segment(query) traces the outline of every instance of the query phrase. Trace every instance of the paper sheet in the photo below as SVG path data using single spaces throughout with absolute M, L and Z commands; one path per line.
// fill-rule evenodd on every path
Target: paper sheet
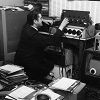
M 23 69 L 23 67 L 21 67 L 14 65 L 7 65 L 9 64 L 2 66 L 1 65 L 0 70 L 2 70 L 7 71 L 11 73 L 18 71 Z
M 63 77 L 64 78 L 62 78 L 56 82 L 50 87 L 56 89 L 66 90 L 78 80 L 76 80 L 72 79 Z
M 37 91 L 29 87 L 23 85 L 23 86 L 20 87 L 9 94 L 7 95 L 14 98 L 16 99 L 23 98 L 24 98 L 30 94 L 31 93 Z

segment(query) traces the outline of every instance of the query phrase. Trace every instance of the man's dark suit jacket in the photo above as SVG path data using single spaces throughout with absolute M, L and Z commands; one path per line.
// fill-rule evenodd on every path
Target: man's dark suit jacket
M 22 31 L 21 38 L 19 43 L 18 48 L 15 55 L 14 63 L 17 65 L 23 66 L 25 69 L 26 73 L 28 76 L 33 78 L 34 79 L 39 80 L 43 78 L 47 75 L 48 75 L 51 70 L 53 69 L 54 65 L 52 61 L 51 61 L 47 58 L 46 57 L 45 48 L 50 45 L 53 45 L 60 44 L 61 37 L 63 34 L 63 32 L 58 29 L 56 33 L 53 36 L 53 38 L 47 37 L 46 37 L 41 34 L 35 29 L 29 25 L 28 24 L 26 25 L 25 26 Z

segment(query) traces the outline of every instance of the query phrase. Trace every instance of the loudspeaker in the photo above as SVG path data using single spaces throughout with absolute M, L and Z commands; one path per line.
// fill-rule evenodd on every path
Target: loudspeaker
M 81 76 L 81 81 L 87 83 L 85 84 L 91 85 L 95 87 L 99 87 L 100 89 L 100 52 L 98 51 L 94 51 L 93 47 L 92 49 L 85 50 L 83 58 L 83 62 L 81 68 L 82 75 Z
M 85 55 L 85 62 L 86 60 L 85 67 L 85 74 L 87 75 L 96 76 L 94 77 L 99 77 L 100 75 L 100 60 L 99 53 L 95 51 L 87 51 Z

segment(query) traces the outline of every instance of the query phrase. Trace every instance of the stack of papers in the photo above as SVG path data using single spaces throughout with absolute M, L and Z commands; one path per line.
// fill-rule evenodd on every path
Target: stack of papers
M 77 80 L 64 77 L 60 78 L 62 79 L 58 79 L 51 83 L 49 85 L 51 89 L 57 89 L 67 91 L 72 92 L 72 90 L 81 82 Z
M 19 87 L 18 88 L 12 91 L 10 92 L 12 93 L 10 93 L 5 97 L 6 99 L 17 100 L 23 99 L 27 97 L 27 99 L 29 95 L 32 95 L 37 91 L 32 88 L 24 85 L 23 85 Z M 30 100 L 30 99 L 29 98 L 29 100 Z
M 8 84 L 19 82 L 23 80 L 29 79 L 28 78 L 28 77 L 24 71 L 24 68 L 20 66 L 8 64 L 7 65 L 1 66 L 0 69 L 0 77 L 1 75 L 0 80 L 1 81 Z
M 24 69 L 24 68 L 16 65 L 12 65 L 8 64 L 0 67 L 0 72 L 4 72 L 3 73 L 8 75 L 10 74 L 14 74 L 12 73 L 17 72 Z

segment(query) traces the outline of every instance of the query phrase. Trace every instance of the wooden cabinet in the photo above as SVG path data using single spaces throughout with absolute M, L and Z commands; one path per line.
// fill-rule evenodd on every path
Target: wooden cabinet
M 26 21 L 27 16 L 28 12 L 26 11 L 20 11 L 4 10 L 0 10 L 0 60 L 3 60 L 4 62 L 8 62 L 12 61 L 17 48 L 18 43 L 19 41 L 22 28 Z

